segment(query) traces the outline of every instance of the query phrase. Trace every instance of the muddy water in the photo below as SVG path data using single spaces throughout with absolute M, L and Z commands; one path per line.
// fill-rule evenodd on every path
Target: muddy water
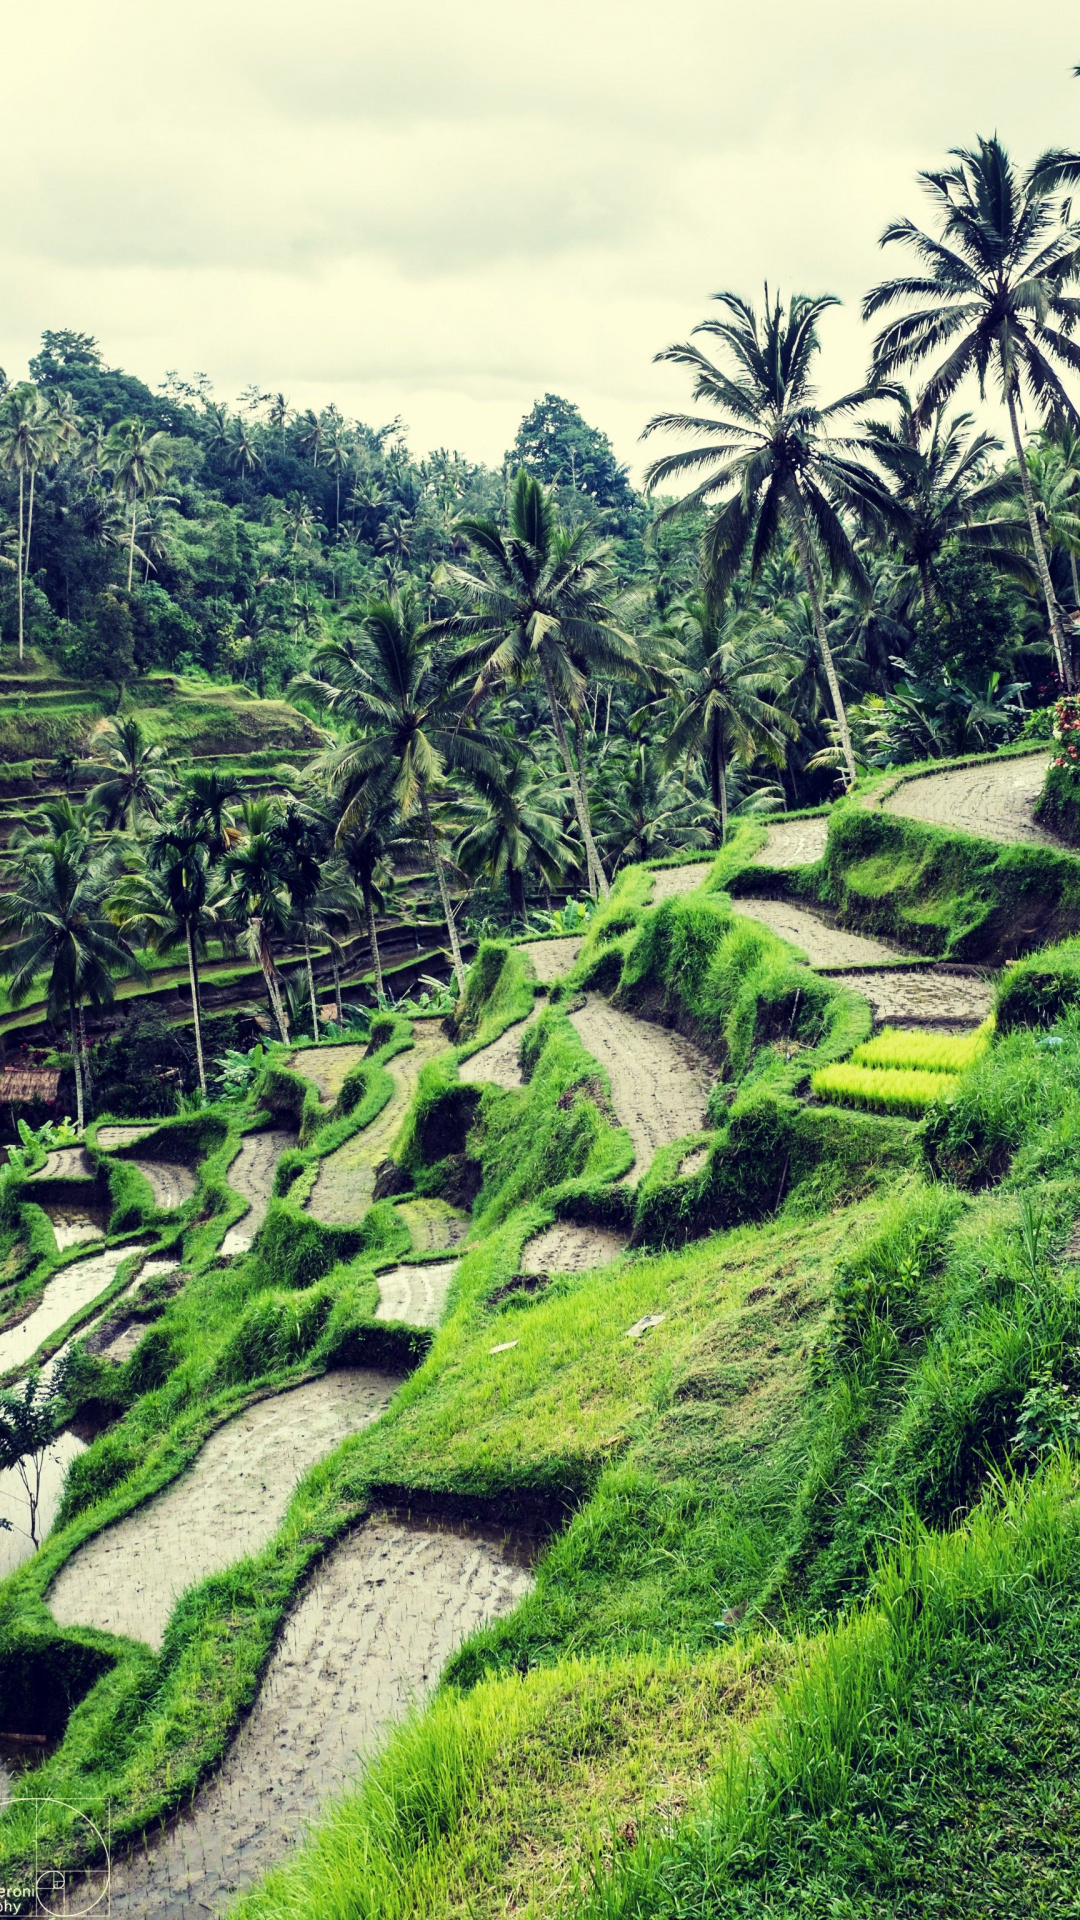
M 129 1161 L 148 1182 L 154 1195 L 155 1207 L 164 1210 L 172 1210 L 180 1206 L 196 1192 L 196 1178 L 194 1172 L 183 1164 L 133 1158 Z
M 520 1050 L 524 1032 L 542 1010 L 542 1003 L 537 1003 L 525 1020 L 516 1022 L 492 1043 L 459 1064 L 459 1078 L 466 1083 L 487 1082 L 506 1089 L 519 1090 L 524 1084 L 520 1061 Z
M 296 1844 L 327 1798 L 347 1783 L 393 1722 L 434 1685 L 448 1657 L 469 1633 L 513 1608 L 533 1584 L 524 1559 L 505 1538 L 409 1525 L 389 1516 L 375 1516 L 332 1553 L 310 1582 L 285 1626 L 255 1706 L 214 1778 L 198 1793 L 189 1814 L 113 1867 L 110 1910 L 115 1920 L 188 1920 L 220 1913 L 230 1895 L 248 1886 Z
M 306 1209 L 317 1219 L 327 1224 L 346 1225 L 359 1222 L 371 1204 L 377 1166 L 387 1158 L 405 1115 L 419 1074 L 427 1060 L 447 1047 L 440 1020 L 414 1021 L 412 1047 L 387 1063 L 394 1085 L 390 1099 L 370 1123 L 322 1161 Z
M 400 1266 L 376 1276 L 379 1288 L 379 1301 L 375 1319 L 401 1321 L 414 1326 L 435 1328 L 441 1320 L 448 1292 L 457 1268 L 457 1261 L 452 1260 Z
M 992 1009 L 993 993 L 990 977 L 973 969 L 952 971 L 933 968 L 920 968 L 909 971 L 894 969 L 880 973 L 849 972 L 831 976 L 835 984 L 851 987 L 870 1001 L 876 1022 L 960 1031 L 980 1025 Z
M 363 1045 L 342 1044 L 323 1048 L 308 1047 L 296 1050 L 286 1062 L 288 1068 L 314 1084 L 324 1103 L 332 1104 L 337 1098 L 347 1074 L 366 1057 L 366 1049 Z
M 633 1178 L 640 1179 L 660 1147 L 704 1129 L 707 1095 L 717 1076 L 715 1068 L 701 1051 L 679 1035 L 615 1009 L 599 996 L 589 996 L 585 1007 L 569 1016 L 584 1046 L 606 1071 L 612 1090 L 612 1100 L 619 1123 L 629 1131 L 634 1148 Z
M 227 1183 L 248 1202 L 248 1211 L 227 1230 L 219 1251 L 226 1256 L 236 1255 L 249 1249 L 264 1221 L 272 1192 L 276 1167 L 284 1152 L 297 1145 L 297 1134 L 283 1129 L 269 1129 L 244 1136 L 239 1149 L 226 1174 Z
M 793 867 L 815 863 L 825 852 L 828 822 L 824 816 L 810 819 L 779 821 L 769 827 L 766 845 L 754 858 L 751 864 L 775 867 Z
M 1050 759 L 1050 752 L 986 763 L 980 766 L 958 767 L 906 781 L 884 801 L 884 810 L 1001 842 L 1027 842 L 1074 852 L 1035 821 L 1033 808 L 1043 786 Z
M 471 1223 L 469 1214 L 440 1199 L 423 1198 L 398 1202 L 394 1209 L 408 1229 L 414 1252 L 433 1252 L 457 1247 L 467 1237 Z
M 137 1250 L 129 1244 L 113 1247 L 63 1268 L 46 1286 L 40 1304 L 24 1319 L 0 1333 L 0 1376 L 26 1364 L 44 1340 L 63 1326 L 71 1316 L 87 1306 L 110 1285 L 120 1264 Z
M 0 1518 L 9 1522 L 11 1530 L 0 1530 L 0 1578 L 4 1577 L 36 1550 L 30 1534 L 30 1511 L 28 1495 L 16 1467 L 0 1471 Z M 36 1530 L 38 1545 L 42 1542 L 53 1524 L 60 1503 L 65 1475 L 70 1462 L 85 1449 L 85 1443 L 70 1432 L 64 1432 L 47 1448 L 42 1465 Z M 33 1463 L 29 1459 L 26 1464 L 32 1488 L 35 1484 Z
M 905 949 L 875 938 L 845 931 L 830 925 L 826 919 L 803 906 L 782 900 L 739 896 L 734 903 L 736 914 L 754 919 L 805 953 L 812 966 L 858 966 L 885 962 L 904 957 Z
M 517 951 L 529 961 L 538 980 L 545 984 L 560 978 L 570 970 L 579 955 L 583 938 L 574 936 L 526 943 L 518 946 Z
M 711 859 L 674 868 L 662 869 L 656 872 L 650 898 L 650 905 L 655 905 L 665 899 L 682 895 L 699 887 L 707 877 L 713 864 Z
M 176 1598 L 188 1587 L 262 1547 L 278 1527 L 299 1477 L 346 1438 L 379 1416 L 401 1382 L 394 1376 L 365 1369 L 331 1374 L 255 1404 L 210 1435 L 191 1469 L 146 1505 L 88 1541 L 63 1568 L 46 1598 L 58 1623 L 89 1625 L 159 1646 Z
M 625 1251 L 629 1244 L 628 1236 L 610 1229 L 557 1221 L 525 1244 L 520 1263 L 520 1271 L 530 1274 L 578 1272 L 608 1264 Z
M 105 1238 L 108 1221 L 109 1209 L 103 1205 L 99 1207 L 80 1206 L 76 1203 L 46 1199 L 39 1202 L 49 1219 L 58 1252 L 65 1252 L 72 1247 Z

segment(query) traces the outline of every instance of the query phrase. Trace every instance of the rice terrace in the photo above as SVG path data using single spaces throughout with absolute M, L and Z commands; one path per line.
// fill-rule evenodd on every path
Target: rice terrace
M 110 0 L 110 33 L 63 0 L 47 148 L 12 92 L 11 302 L 0 326 L 0 1349 L 0 1913 L 249 1920 L 1071 1920 L 1080 1915 L 1080 74 L 1058 0 L 1036 0 L 1037 33 L 987 19 L 979 47 L 925 0 L 863 35 L 847 0 L 749 21 L 692 0 L 686 19 L 555 11 L 539 35 L 485 0 L 388 19 L 329 0 L 153 12 Z M 45 58 L 41 25 L 25 20 L 11 42 Z

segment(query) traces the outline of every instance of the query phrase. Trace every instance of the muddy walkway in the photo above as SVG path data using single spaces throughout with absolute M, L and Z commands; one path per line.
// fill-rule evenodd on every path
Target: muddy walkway
M 518 946 L 517 951 L 527 959 L 539 981 L 546 984 L 560 978 L 570 970 L 579 955 L 584 937 L 575 936 L 528 942 Z
M 976 970 L 958 967 L 954 970 L 942 968 L 893 969 L 879 973 L 838 973 L 831 976 L 835 984 L 850 987 L 870 1001 L 875 1021 L 892 1025 L 967 1030 L 981 1024 L 993 1007 L 993 990 L 989 976 Z
M 625 1252 L 629 1244 L 628 1236 L 611 1229 L 565 1222 L 556 1222 L 525 1243 L 521 1256 L 519 1270 L 525 1274 L 575 1273 L 608 1264 Z
M 459 1246 L 469 1234 L 471 1223 L 469 1214 L 438 1198 L 420 1198 L 398 1202 L 395 1210 L 408 1229 L 414 1252 L 431 1252 L 447 1250 Z
M 538 1001 L 524 1020 L 517 1021 L 493 1042 L 459 1064 L 459 1078 L 466 1083 L 486 1082 L 509 1090 L 520 1090 L 524 1084 L 520 1061 L 520 1049 L 525 1030 L 539 1016 L 544 1004 Z
M 203 1920 L 222 1911 L 230 1894 L 248 1886 L 297 1843 L 328 1797 L 343 1787 L 390 1726 L 434 1685 L 449 1655 L 473 1630 L 511 1610 L 531 1587 L 526 1555 L 498 1536 L 422 1528 L 379 1514 L 355 1531 L 317 1570 L 286 1624 L 255 1705 L 217 1773 L 197 1795 L 190 1813 L 113 1866 L 110 1911 L 115 1920 Z
M 718 1075 L 714 1066 L 691 1042 L 657 1025 L 617 1010 L 599 996 L 589 995 L 585 1007 L 569 1016 L 584 1046 L 606 1071 L 612 1090 L 612 1100 L 619 1123 L 630 1132 L 635 1155 L 632 1177 L 638 1180 L 647 1169 L 659 1148 L 704 1129 L 707 1096 Z
M 975 766 L 955 767 L 906 781 L 882 803 L 885 811 L 1001 842 L 1027 842 L 1066 851 L 1075 851 L 1034 821 L 1034 805 L 1042 789 L 1051 756 L 1049 751 L 1016 758 L 1007 758 Z
M 126 1164 L 133 1165 L 148 1183 L 153 1193 L 155 1206 L 162 1210 L 175 1210 L 195 1194 L 197 1177 L 191 1168 L 181 1163 L 165 1162 L 132 1157 Z
M 315 1086 L 323 1102 L 330 1105 L 336 1101 L 347 1074 L 366 1057 L 366 1047 L 359 1044 L 342 1044 L 323 1048 L 312 1047 L 299 1049 L 292 1053 L 285 1063 L 287 1068 L 309 1081 Z
M 0 1472 L 0 1517 L 9 1523 L 10 1530 L 0 1528 L 0 1579 L 28 1558 L 49 1532 L 58 1511 L 67 1469 L 73 1459 L 85 1449 L 85 1442 L 66 1430 L 53 1441 L 45 1452 L 39 1483 L 32 1462 L 27 1462 L 31 1490 L 37 1493 L 36 1543 L 30 1532 L 31 1518 L 28 1492 L 16 1466 Z
M 857 966 L 886 962 L 905 957 L 905 949 L 877 938 L 847 931 L 834 926 L 823 916 L 789 901 L 748 896 L 736 898 L 733 904 L 736 913 L 754 919 L 805 953 L 812 966 Z
M 0 1332 L 0 1376 L 26 1365 L 42 1342 L 57 1331 L 75 1314 L 89 1306 L 111 1283 L 119 1266 L 138 1249 L 130 1242 L 125 1245 L 109 1248 L 65 1267 L 46 1284 L 40 1304 L 22 1320 Z
M 379 1301 L 375 1316 L 377 1320 L 400 1321 L 416 1327 L 435 1328 L 441 1321 L 449 1288 L 457 1269 L 457 1261 L 404 1264 L 376 1276 L 379 1289 Z
M 784 868 L 813 864 L 821 858 L 825 850 L 828 822 L 825 816 L 807 819 L 779 820 L 768 827 L 766 844 L 750 864 Z
M 159 1122 L 131 1122 L 133 1123 L 98 1126 L 96 1138 L 97 1144 L 104 1151 L 115 1151 L 130 1145 L 155 1129 Z
M 250 1406 L 209 1436 L 191 1468 L 150 1502 L 88 1541 L 66 1564 L 49 1591 L 46 1601 L 58 1623 L 91 1626 L 159 1646 L 175 1600 L 186 1588 L 258 1550 L 270 1539 L 281 1521 L 298 1479 L 345 1438 L 380 1416 L 400 1382 L 395 1376 L 360 1369 L 332 1373 Z
M 97 1171 L 95 1163 L 83 1147 L 75 1146 L 51 1150 L 47 1155 L 45 1165 L 29 1177 L 30 1182 L 53 1180 L 93 1180 Z
M 248 1202 L 248 1211 L 228 1229 L 221 1244 L 220 1253 L 225 1256 L 237 1255 L 249 1249 L 264 1221 L 271 1196 L 277 1164 L 285 1152 L 297 1145 L 297 1134 L 284 1129 L 269 1129 L 244 1136 L 237 1154 L 227 1170 L 226 1178 L 230 1187 Z
M 319 1170 L 306 1208 L 314 1217 L 327 1224 L 347 1225 L 359 1222 L 372 1202 L 377 1166 L 386 1159 L 402 1123 L 420 1073 L 427 1060 L 448 1046 L 439 1020 L 426 1020 L 413 1023 L 413 1046 L 386 1063 L 393 1082 L 393 1091 L 385 1106 L 368 1125 L 320 1162 Z
M 713 863 L 710 859 L 699 862 L 658 870 L 655 874 L 649 904 L 654 905 L 668 898 L 680 896 L 697 888 L 706 880 Z

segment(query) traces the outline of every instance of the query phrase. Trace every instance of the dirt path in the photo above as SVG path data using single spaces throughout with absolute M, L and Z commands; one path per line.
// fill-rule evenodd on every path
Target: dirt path
M 58 1251 L 63 1252 L 72 1247 L 104 1238 L 110 1210 L 105 1206 L 80 1206 L 68 1201 L 44 1199 L 39 1202 L 49 1219 Z
M 414 1252 L 430 1252 L 446 1250 L 458 1246 L 467 1237 L 471 1223 L 469 1214 L 440 1199 L 429 1198 L 398 1202 L 395 1209 L 409 1230 Z
M 825 849 L 828 821 L 824 816 L 809 819 L 781 820 L 770 826 L 765 846 L 754 858 L 751 864 L 775 867 L 793 867 L 815 863 L 822 857 Z
M 905 950 L 875 938 L 839 929 L 807 908 L 786 901 L 751 897 L 739 897 L 733 902 L 736 913 L 756 920 L 804 952 L 812 966 L 857 966 L 890 961 L 904 956 Z
M 716 1078 L 716 1069 L 691 1042 L 658 1026 L 623 1013 L 598 996 L 589 996 L 585 1007 L 569 1016 L 584 1046 L 606 1071 L 611 1085 L 613 1104 L 620 1124 L 629 1130 L 635 1153 L 633 1176 L 640 1179 L 660 1147 L 704 1128 L 707 1095 Z
M 133 1158 L 129 1161 L 148 1182 L 152 1190 L 156 1208 L 164 1210 L 174 1210 L 194 1195 L 196 1188 L 196 1177 L 192 1169 L 181 1163 L 165 1162 Z
M 8 1574 L 36 1550 L 29 1531 L 30 1513 L 27 1494 L 16 1467 L 0 1472 L 0 1517 L 9 1522 L 11 1530 L 0 1530 L 0 1579 Z M 48 1449 L 44 1459 L 41 1477 L 36 1531 L 38 1543 L 44 1540 L 53 1523 L 60 1503 L 65 1475 L 70 1462 L 85 1449 L 85 1443 L 70 1432 L 62 1432 Z
M 250 1884 L 296 1844 L 327 1798 L 342 1788 L 392 1723 L 432 1687 L 451 1652 L 474 1630 L 511 1610 L 531 1587 L 531 1576 L 510 1543 L 451 1530 L 422 1529 L 380 1514 L 355 1531 L 318 1569 L 285 1626 L 255 1705 L 217 1773 L 197 1795 L 191 1813 L 113 1866 L 110 1913 L 118 1920 L 192 1920 L 220 1913 L 229 1895 Z
M 232 1256 L 247 1251 L 251 1246 L 264 1220 L 271 1195 L 276 1167 L 283 1153 L 297 1145 L 297 1134 L 283 1129 L 267 1129 L 244 1137 L 226 1176 L 229 1186 L 249 1202 L 248 1211 L 228 1229 L 220 1247 L 221 1255 Z
M 327 1224 L 344 1225 L 358 1223 L 371 1204 L 377 1167 L 389 1154 L 404 1117 L 420 1073 L 427 1060 L 447 1046 L 440 1020 L 426 1020 L 413 1023 L 413 1046 L 387 1063 L 395 1086 L 389 1100 L 372 1122 L 322 1161 L 306 1208 L 315 1218 Z
M 558 979 L 568 972 L 578 957 L 583 941 L 583 936 L 542 940 L 521 944 L 516 948 L 531 964 L 538 980 L 546 984 Z
M 395 1376 L 367 1370 L 338 1371 L 252 1405 L 210 1435 L 191 1469 L 144 1506 L 92 1538 L 67 1562 L 49 1591 L 46 1601 L 58 1623 L 87 1625 L 159 1646 L 176 1599 L 185 1589 L 258 1549 L 276 1532 L 298 1479 L 345 1438 L 380 1416 L 400 1382 Z
M 367 1056 L 364 1045 L 342 1044 L 323 1048 L 312 1047 L 297 1049 L 286 1061 L 286 1066 L 315 1085 L 323 1102 L 331 1105 L 336 1101 L 347 1074 Z
M 63 1269 L 46 1285 L 40 1304 L 22 1320 L 0 1333 L 0 1376 L 25 1365 L 44 1340 L 64 1325 L 73 1315 L 86 1307 L 110 1285 L 120 1264 L 138 1249 L 131 1243 L 106 1249 L 96 1255 L 77 1261 Z
M 45 1165 L 29 1177 L 30 1182 L 60 1179 L 67 1180 L 93 1180 L 97 1167 L 84 1147 L 77 1146 L 50 1150 Z
M 1075 851 L 1034 822 L 1033 809 L 1044 782 L 1051 755 L 1049 751 L 1028 756 L 1001 759 L 981 765 L 953 768 L 905 782 L 883 802 L 884 810 L 1001 842 L 1028 842 L 1067 851 Z
M 836 984 L 851 987 L 870 1001 L 876 1021 L 893 1024 L 968 1030 L 982 1023 L 991 1010 L 994 995 L 989 977 L 974 969 L 951 971 L 927 968 L 876 973 L 855 972 L 830 975 Z
M 134 1122 L 129 1124 L 99 1126 L 96 1137 L 97 1144 L 103 1151 L 114 1151 L 130 1145 L 156 1128 L 158 1122 Z
M 516 1022 L 493 1042 L 459 1064 L 459 1078 L 466 1083 L 486 1082 L 509 1090 L 520 1090 L 524 1084 L 520 1062 L 520 1048 L 525 1029 L 537 1018 L 542 1009 L 542 1003 L 537 1002 L 525 1020 Z
M 413 1326 L 435 1328 L 442 1317 L 449 1288 L 457 1269 L 457 1261 L 450 1261 L 402 1265 L 376 1276 L 379 1289 L 379 1302 L 375 1316 L 376 1320 L 401 1321 Z
M 574 1273 L 608 1264 L 624 1252 L 629 1244 L 629 1237 L 614 1230 L 557 1221 L 527 1242 L 522 1252 L 519 1271 L 530 1274 Z
M 649 905 L 655 905 L 664 899 L 685 894 L 701 885 L 709 874 L 713 864 L 711 860 L 658 870 L 655 874 Z

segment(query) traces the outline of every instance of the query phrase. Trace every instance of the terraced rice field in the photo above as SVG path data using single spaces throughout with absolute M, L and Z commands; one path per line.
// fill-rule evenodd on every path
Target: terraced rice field
M 569 1016 L 585 1048 L 604 1069 L 611 1087 L 613 1105 L 620 1124 L 629 1131 L 634 1148 L 633 1178 L 640 1179 L 661 1147 L 704 1129 L 707 1097 L 716 1077 L 716 1069 L 704 1053 L 683 1037 L 618 1010 L 598 995 L 589 995 L 585 1007 Z
M 306 1208 L 316 1219 L 328 1224 L 350 1224 L 360 1220 L 372 1201 L 377 1167 L 389 1154 L 409 1104 L 415 1084 L 425 1062 L 448 1045 L 439 1020 L 419 1020 L 413 1023 L 413 1046 L 393 1058 L 387 1065 L 395 1086 L 389 1100 L 373 1121 L 322 1161 Z

